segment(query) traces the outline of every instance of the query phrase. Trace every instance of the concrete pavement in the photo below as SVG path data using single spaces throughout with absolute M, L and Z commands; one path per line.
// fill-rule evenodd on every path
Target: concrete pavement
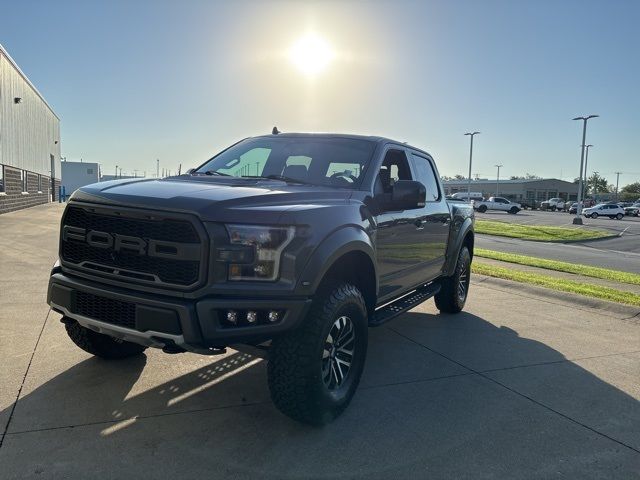
M 59 207 L 46 206 L 0 216 L 0 263 L 4 273 L 0 293 L 0 351 L 4 360 L 0 365 L 0 432 L 6 431 L 0 452 L 0 478 L 196 478 L 553 478 L 640 478 L 640 312 L 595 309 L 559 296 L 538 295 L 509 284 L 474 279 L 467 310 L 460 315 L 438 315 L 431 300 L 383 327 L 370 330 L 370 351 L 361 387 L 345 414 L 326 428 L 312 428 L 298 424 L 279 414 L 269 401 L 264 362 L 232 350 L 223 357 L 204 357 L 188 354 L 169 356 L 152 349 L 139 358 L 108 363 L 85 354 L 68 340 L 57 314 L 49 313 L 44 301 L 48 270 L 56 254 Z

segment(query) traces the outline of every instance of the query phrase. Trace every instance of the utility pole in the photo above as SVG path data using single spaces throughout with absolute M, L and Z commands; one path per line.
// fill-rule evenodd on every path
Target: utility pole
M 481 133 L 477 131 L 472 132 L 468 132 L 463 135 L 470 136 L 470 146 L 469 163 L 468 184 L 468 192 L 467 190 L 468 196 L 467 200 L 470 204 L 471 200 L 471 180 L 472 166 L 473 144 L 473 140 L 475 135 Z
M 616 187 L 615 191 L 616 195 L 616 203 L 619 199 L 618 192 L 619 181 L 619 177 L 622 172 L 613 172 L 615 173 L 617 177 L 616 182 Z
M 157 162 L 156 167 L 156 178 L 159 178 L 159 159 L 157 159 L 156 162 Z
M 115 170 L 115 177 L 113 178 L 118 178 L 118 165 L 116 165 Z
M 136 169 L 134 169 L 134 178 L 137 178 L 137 174 L 138 170 Z
M 585 159 L 584 180 L 585 184 L 584 187 L 583 198 L 586 198 L 586 194 L 588 193 L 588 175 L 587 171 L 588 159 L 589 148 L 593 147 L 594 146 L 590 144 L 585 146 Z
M 497 197 L 499 194 L 499 188 L 500 168 L 504 166 L 501 164 L 496 164 L 495 167 L 497 167 L 497 174 L 496 187 L 496 191 L 495 196 Z
M 577 117 L 572 120 L 583 120 L 583 134 L 582 141 L 581 158 L 580 169 L 577 204 L 576 216 L 573 220 L 573 224 L 581 225 L 583 224 L 581 215 L 582 213 L 582 201 L 583 179 L 584 165 L 586 142 L 586 132 L 587 122 L 589 119 L 598 117 L 600 115 L 591 115 L 584 117 Z

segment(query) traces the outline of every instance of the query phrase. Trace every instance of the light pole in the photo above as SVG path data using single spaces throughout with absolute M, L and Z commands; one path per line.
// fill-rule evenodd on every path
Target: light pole
M 576 216 L 573 220 L 573 224 L 581 225 L 583 224 L 581 215 L 582 213 L 582 195 L 583 183 L 584 161 L 585 157 L 586 137 L 586 132 L 587 122 L 589 119 L 598 117 L 600 115 L 591 115 L 584 117 L 577 117 L 572 120 L 583 120 L 583 133 L 581 155 L 580 173 L 579 178 L 578 199 L 578 203 L 576 211 Z
M 619 192 L 618 188 L 619 184 L 619 177 L 622 172 L 615 172 L 616 176 L 616 187 L 615 191 L 616 197 L 616 202 L 620 201 L 619 200 Z
M 504 166 L 501 164 L 496 164 L 495 167 L 497 167 L 497 174 L 496 187 L 496 191 L 495 196 L 497 197 L 499 194 L 499 178 L 500 168 Z
M 481 133 L 477 131 L 473 131 L 475 132 L 468 132 L 463 135 L 468 136 L 470 136 L 470 147 L 469 162 L 468 185 L 468 197 L 467 199 L 470 204 L 471 200 L 471 176 L 472 166 L 473 144 L 473 140 L 475 135 Z
M 584 187 L 583 198 L 586 198 L 586 194 L 588 193 L 588 175 L 587 171 L 588 163 L 588 158 L 589 148 L 593 147 L 594 146 L 590 144 L 585 146 L 586 151 L 585 152 L 585 158 L 584 179 L 584 183 L 585 181 Z

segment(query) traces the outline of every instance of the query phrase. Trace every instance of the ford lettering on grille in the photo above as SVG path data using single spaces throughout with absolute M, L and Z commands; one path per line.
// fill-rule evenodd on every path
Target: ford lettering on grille
M 200 254 L 200 248 L 198 244 L 185 244 L 151 239 L 147 240 L 143 238 L 92 230 L 88 231 L 83 228 L 66 225 L 63 228 L 63 241 L 73 240 L 87 243 L 90 247 L 112 250 L 116 252 L 125 251 L 148 256 L 174 259 L 181 260 L 199 260 Z

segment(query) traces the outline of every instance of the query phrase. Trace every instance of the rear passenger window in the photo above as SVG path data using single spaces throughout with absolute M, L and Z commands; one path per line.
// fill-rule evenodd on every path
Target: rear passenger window
M 427 158 L 412 154 L 411 156 L 417 178 L 415 179 L 423 183 L 426 189 L 426 202 L 440 200 L 440 193 L 437 180 L 431 163 Z

